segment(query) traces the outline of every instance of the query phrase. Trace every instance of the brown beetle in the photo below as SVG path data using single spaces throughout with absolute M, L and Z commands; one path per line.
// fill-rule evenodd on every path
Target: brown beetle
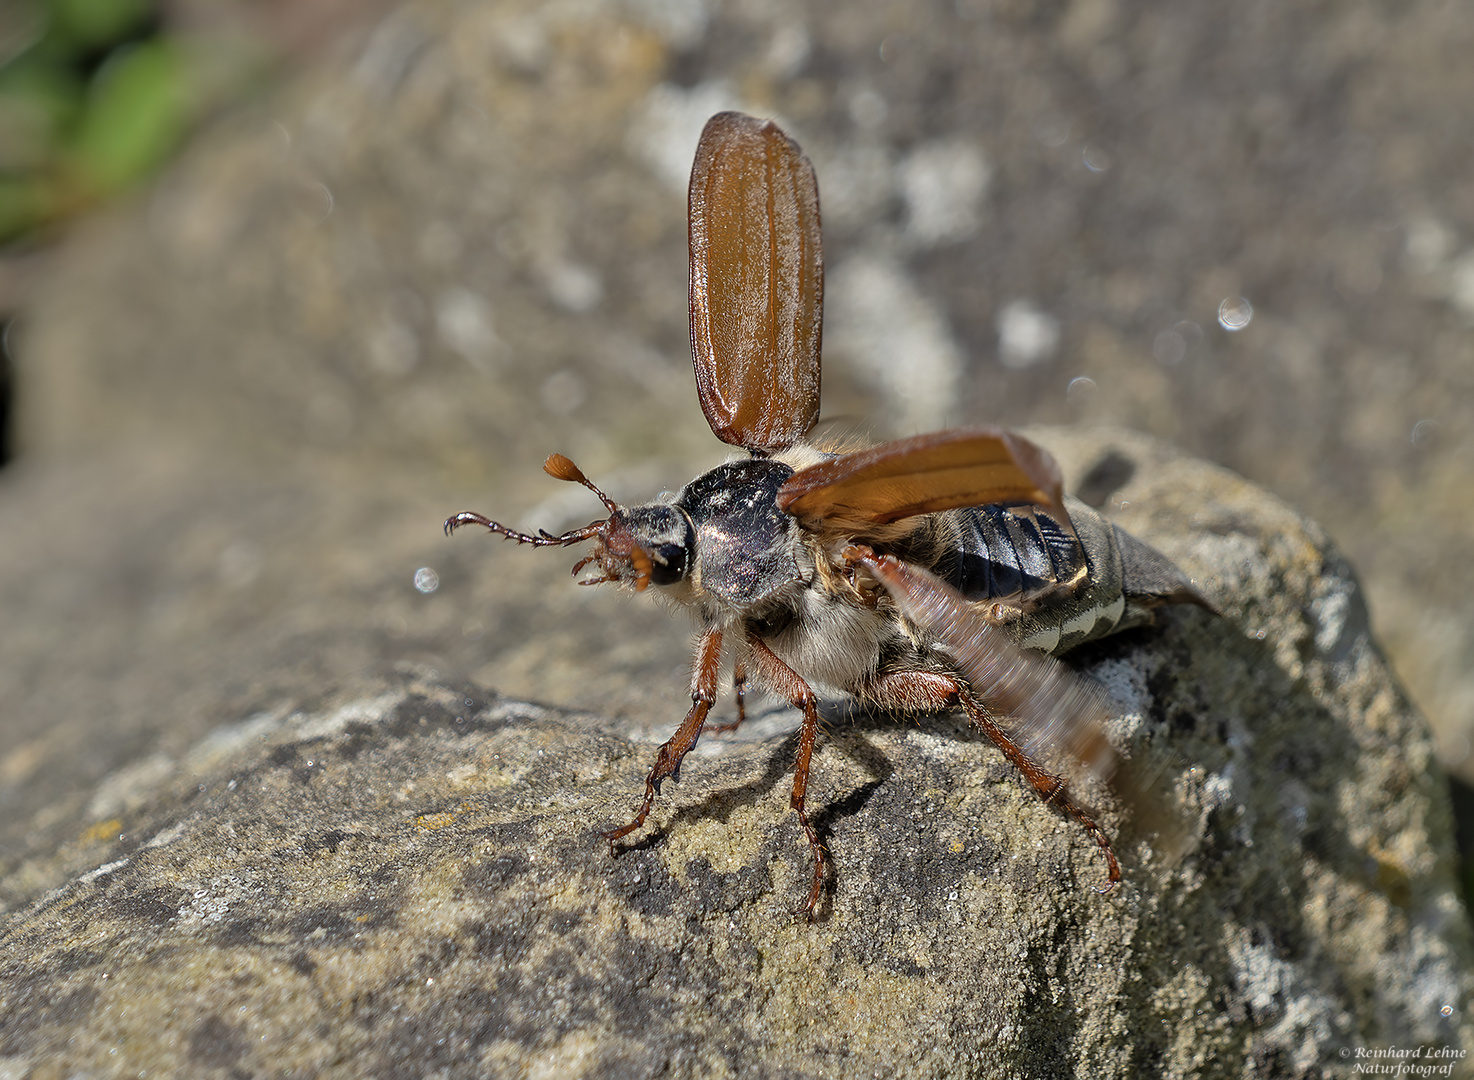
M 608 518 L 562 535 L 521 533 L 471 511 L 446 520 L 446 533 L 469 523 L 533 547 L 595 543 L 573 573 L 593 564 L 600 573 L 580 584 L 615 582 L 643 591 L 652 585 L 697 613 L 704 628 L 696 641 L 691 711 L 660 748 L 633 821 L 603 834 L 612 843 L 642 827 L 663 780 L 673 778 L 707 725 L 725 658 L 733 668 L 741 724 L 745 682 L 751 677 L 803 711 L 791 798 L 813 857 L 812 883 L 803 909 L 812 917 L 822 891 L 826 854 L 806 811 L 806 787 L 819 724 L 816 692 L 845 694 L 887 710 L 912 714 L 961 707 L 1045 800 L 1074 818 L 1104 852 L 1111 885 L 1121 878 L 1110 840 L 1042 761 L 1072 758 L 1103 778 L 1113 770 L 1104 690 L 1047 654 L 1151 620 L 1153 607 L 1176 601 L 1212 607 L 1168 559 L 1063 493 L 1060 471 L 1050 454 L 1017 434 L 991 427 L 942 431 L 839 455 L 804 442 L 818 417 L 823 276 L 817 184 L 801 148 L 772 123 L 729 111 L 708 121 L 698 146 L 689 189 L 690 330 L 701 409 L 717 437 L 748 452 L 692 480 L 678 494 L 632 508 L 615 505 L 567 458 L 554 453 L 543 466 L 550 476 L 588 486 L 606 506 Z

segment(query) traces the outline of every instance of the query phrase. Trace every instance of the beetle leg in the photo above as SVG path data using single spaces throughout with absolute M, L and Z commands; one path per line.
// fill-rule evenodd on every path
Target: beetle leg
M 975 726 L 997 746 L 1047 804 L 1056 806 L 1073 818 L 1099 846 L 1108 864 L 1108 883 L 1097 891 L 1109 891 L 1121 878 L 1120 869 L 1109 838 L 1092 817 L 1069 797 L 1065 779 L 1042 768 L 1002 730 L 979 701 L 951 676 L 919 671 L 900 671 L 881 676 L 865 687 L 865 696 L 885 708 L 904 712 L 936 711 L 961 705 Z
M 813 860 L 813 874 L 810 892 L 802 910 L 810 921 L 814 920 L 816 907 L 821 894 L 827 855 L 809 819 L 805 804 L 806 791 L 813 750 L 817 739 L 819 722 L 816 697 L 806 681 L 755 636 L 748 636 L 751 658 L 762 680 L 774 691 L 803 711 L 804 716 L 795 763 L 791 807 L 797 814 L 806 836 Z
M 988 736 L 1020 771 L 1045 802 L 1056 806 L 1071 816 L 1097 844 L 1106 859 L 1108 867 L 1108 882 L 1103 886 L 1097 887 L 1097 891 L 1108 892 L 1121 880 L 1121 873 L 1110 839 L 1090 815 L 1071 799 L 1066 790 L 1066 783 L 1063 777 L 1050 773 L 1039 766 L 1002 731 L 983 706 L 969 694 L 964 692 L 960 696 L 960 702 L 974 724 Z
M 695 746 L 717 693 L 722 639 L 721 629 L 710 628 L 698 638 L 692 680 L 692 706 L 679 728 L 658 750 L 655 762 L 647 778 L 643 801 L 634 819 L 624 826 L 601 834 L 611 844 L 611 855 L 614 851 L 614 842 L 640 828 L 646 820 L 662 782 L 668 778 L 678 780 L 679 769 L 685 756 Z
M 745 702 L 745 696 L 747 679 L 745 663 L 739 660 L 735 665 L 733 683 L 736 701 L 737 717 L 733 723 L 711 726 L 707 730 L 714 734 L 722 734 L 735 730 L 746 721 Z

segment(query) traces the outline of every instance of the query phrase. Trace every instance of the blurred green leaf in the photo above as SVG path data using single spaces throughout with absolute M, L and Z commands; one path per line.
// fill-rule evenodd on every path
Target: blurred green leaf
M 0 174 L 38 170 L 53 158 L 57 142 L 72 129 L 83 107 L 85 87 L 72 71 L 26 57 L 0 69 Z
M 201 43 L 169 36 L 162 0 L 0 0 L 0 244 L 75 214 L 150 173 L 178 147 L 190 122 L 201 113 L 200 97 L 215 101 L 244 77 L 242 64 L 201 63 Z
M 83 48 L 93 49 L 116 42 L 143 25 L 153 13 L 156 5 L 149 0 L 43 0 L 39 7 L 50 15 L 50 29 L 53 34 Z
M 184 132 L 188 118 L 187 70 L 180 50 L 169 42 L 151 41 L 117 51 L 99 71 L 89 89 L 86 106 L 66 156 L 82 187 L 95 195 L 123 186 L 147 172 L 172 150 Z

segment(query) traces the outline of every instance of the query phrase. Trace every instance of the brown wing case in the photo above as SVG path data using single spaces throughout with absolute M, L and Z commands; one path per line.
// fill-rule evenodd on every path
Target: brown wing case
M 728 111 L 708 120 L 697 149 L 688 196 L 690 260 L 690 330 L 696 380 L 701 406 L 714 433 L 725 442 L 758 451 L 778 450 L 799 441 L 816 422 L 819 406 L 823 273 L 817 186 L 813 168 L 796 143 L 773 124 Z
M 1051 454 L 1016 433 L 994 428 L 952 429 L 898 440 L 836 458 L 796 472 L 777 493 L 779 507 L 805 521 L 832 526 L 882 524 L 936 511 L 1001 503 L 1032 503 L 1046 507 L 1064 525 L 1070 522 L 1062 502 L 1062 476 Z

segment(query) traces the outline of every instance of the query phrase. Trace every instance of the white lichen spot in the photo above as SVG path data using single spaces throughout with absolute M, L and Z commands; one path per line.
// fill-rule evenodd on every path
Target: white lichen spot
M 1244 927 L 1232 927 L 1228 933 L 1227 949 L 1233 985 L 1248 1006 L 1260 1034 L 1261 1043 L 1281 1049 L 1291 1060 L 1297 1073 L 1307 1071 L 1317 1063 L 1324 1047 L 1345 1020 L 1333 1000 L 1318 989 L 1303 985 L 1303 977 L 1295 966 L 1279 958 L 1269 940 L 1254 941 Z
M 1023 370 L 1049 359 L 1057 352 L 1061 336 L 1060 323 L 1056 318 L 1041 310 L 1026 300 L 1016 300 L 1007 304 L 1000 310 L 997 321 L 1000 360 L 1004 367 L 1013 370 Z
M 778 78 L 789 78 L 798 73 L 810 55 L 812 46 L 810 35 L 802 25 L 790 23 L 777 27 L 770 39 L 764 59 L 764 65 L 770 74 Z
M 89 820 L 100 821 L 119 816 L 148 800 L 158 789 L 161 784 L 175 774 L 176 761 L 168 754 L 158 752 L 126 765 L 107 776 L 98 787 L 87 807 L 86 815 Z
M 1404 249 L 1409 265 L 1417 272 L 1427 274 L 1435 273 L 1442 268 L 1454 249 L 1456 241 L 1453 232 L 1442 223 L 1432 218 L 1419 218 L 1408 224 Z
M 213 769 L 231 755 L 262 742 L 278 727 L 282 720 L 281 712 L 262 711 L 254 714 L 242 721 L 216 728 L 203 737 L 186 752 L 182 759 L 184 767 L 191 772 L 201 774 Z
M 1346 579 L 1331 580 L 1329 590 L 1311 603 L 1311 612 L 1315 622 L 1315 642 L 1317 650 L 1324 655 L 1329 655 L 1336 651 L 1348 629 L 1348 617 L 1351 611 L 1355 583 Z
M 860 375 L 871 383 L 881 398 L 899 405 L 900 423 L 911 430 L 924 431 L 946 426 L 957 403 L 957 388 L 963 355 L 944 313 L 917 289 L 911 278 L 898 265 L 878 257 L 861 255 L 834 270 L 828 288 L 831 315 L 825 344 L 849 355 Z
M 327 714 L 299 715 L 288 719 L 288 724 L 295 727 L 294 736 L 299 739 L 326 738 L 340 733 L 353 723 L 376 724 L 383 721 L 402 699 L 402 694 L 389 692 L 375 698 L 363 699 L 346 704 Z
M 632 14 L 661 37 L 669 45 L 677 49 L 688 49 L 699 43 L 703 37 L 710 19 L 710 8 L 707 0 L 626 0 Z
M 982 204 L 993 172 L 981 149 L 968 140 L 950 139 L 924 143 L 915 149 L 899 166 L 899 187 L 906 205 L 905 229 L 908 239 L 927 247 L 964 240 L 976 233 L 982 218 Z
M 1450 264 L 1449 271 L 1448 293 L 1450 302 L 1466 318 L 1474 320 L 1474 249 L 1461 255 Z
M 815 163 L 823 183 L 821 198 L 825 230 L 852 231 L 868 227 L 882 216 L 887 205 L 894 198 L 898 171 L 894 163 L 894 153 L 883 144 L 856 141 L 847 143 L 838 149 L 834 156 Z
M 186 834 L 186 824 L 182 822 L 177 822 L 155 833 L 142 846 L 149 849 L 167 847 Z
M 702 129 L 709 118 L 717 112 L 742 108 L 737 95 L 724 80 L 702 82 L 688 89 L 666 83 L 658 84 L 647 95 L 642 107 L 637 110 L 626 140 L 629 149 L 646 163 L 673 191 L 684 195 L 688 184 L 692 162 Z
M 78 883 L 88 883 L 113 872 L 125 866 L 129 862 L 127 858 L 103 864 L 81 875 L 77 878 Z
M 436 303 L 435 314 L 436 333 L 441 341 L 475 368 L 485 373 L 490 371 L 502 343 L 495 331 L 490 306 L 483 297 L 462 286 L 455 286 L 443 292 Z
M 1234 789 L 1235 785 L 1235 771 L 1234 766 L 1231 761 L 1222 771 L 1208 774 L 1202 783 L 1202 803 L 1206 809 L 1223 809 L 1232 805 L 1236 802 Z
M 596 307 L 603 298 L 604 290 L 602 281 L 594 270 L 582 264 L 561 258 L 548 260 L 541 268 L 541 275 L 548 294 L 553 303 L 564 310 L 576 314 L 584 313 Z

